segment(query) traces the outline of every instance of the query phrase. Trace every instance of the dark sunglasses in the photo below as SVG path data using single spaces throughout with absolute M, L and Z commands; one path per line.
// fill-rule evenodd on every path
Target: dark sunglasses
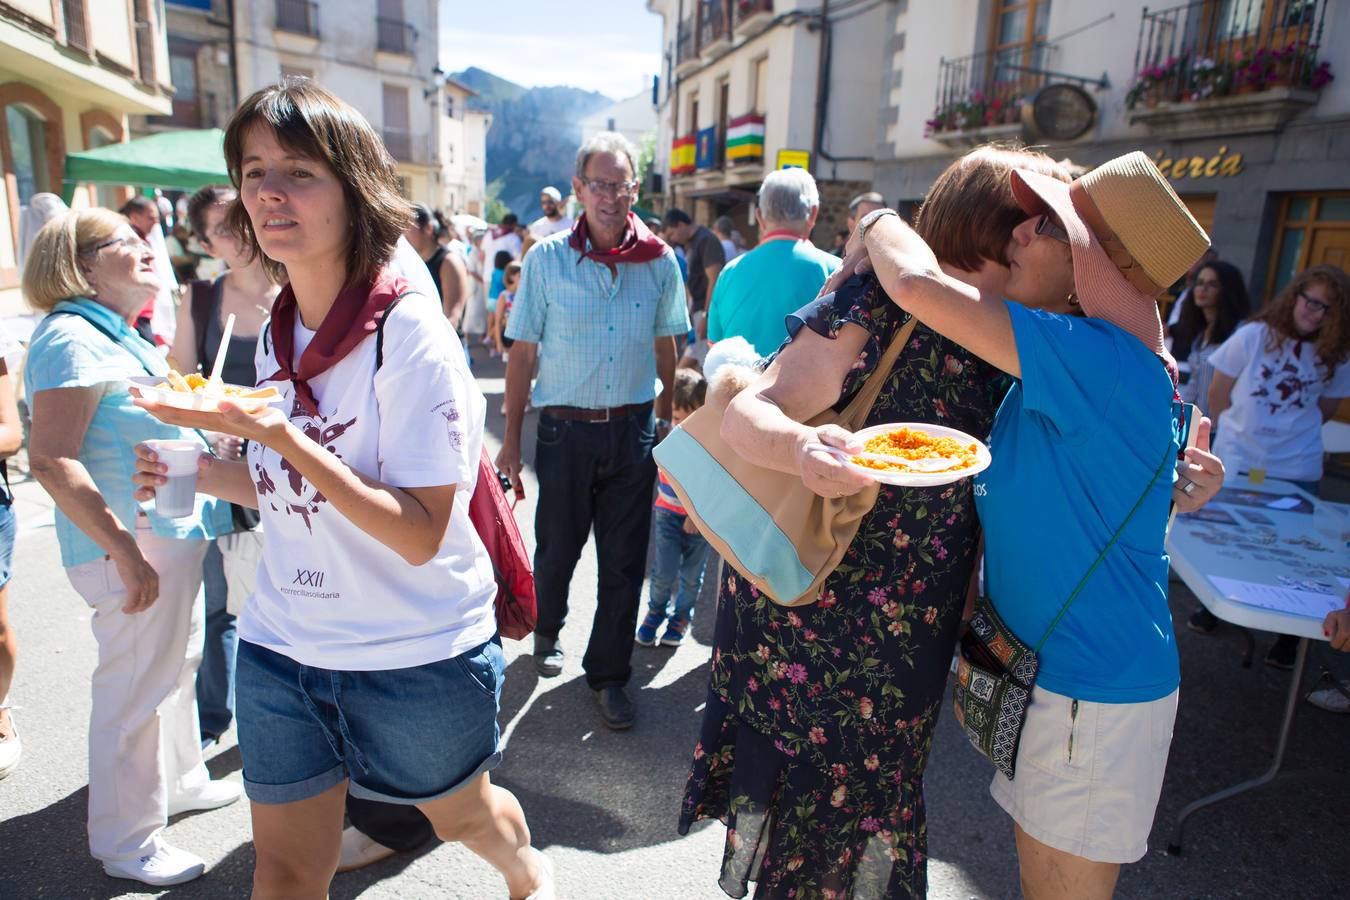
M 1048 214 L 1043 214 L 1040 218 L 1035 228 L 1035 234 L 1046 236 L 1067 244 L 1070 244 L 1070 237 L 1066 230 L 1056 223 L 1052 217 Z

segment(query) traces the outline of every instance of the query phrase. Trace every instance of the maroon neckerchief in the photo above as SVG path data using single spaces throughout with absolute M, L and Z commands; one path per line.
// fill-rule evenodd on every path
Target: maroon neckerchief
M 580 254 L 578 266 L 582 259 L 592 259 L 608 267 L 612 274 L 617 274 L 617 264 L 644 263 L 658 259 L 665 253 L 667 244 L 651 232 L 637 215 L 629 211 L 624 233 L 618 245 L 610 250 L 587 249 L 588 236 L 585 212 L 579 217 L 572 230 L 568 241 L 569 245 Z
M 348 282 L 341 290 L 297 364 L 293 362 L 294 348 L 294 329 L 298 308 L 293 289 L 288 283 L 274 302 L 271 332 L 275 358 L 279 367 L 277 371 L 261 381 L 289 381 L 294 385 L 296 401 L 312 415 L 319 415 L 318 403 L 308 382 L 339 362 L 368 335 L 376 330 L 378 321 L 393 300 L 410 290 L 409 282 L 386 267 L 380 271 L 373 283 L 363 286 Z

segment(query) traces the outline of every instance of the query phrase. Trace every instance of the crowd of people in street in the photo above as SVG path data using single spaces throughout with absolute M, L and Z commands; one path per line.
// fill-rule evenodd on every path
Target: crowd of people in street
M 1350 277 L 1334 266 L 1309 267 L 1261 306 L 1145 154 L 1124 154 L 1079 177 L 1042 152 L 981 146 L 939 176 L 910 224 L 875 191 L 854 197 L 830 252 L 819 248 L 821 192 L 804 168 L 767 173 L 747 223 L 668 207 L 659 218 L 638 215 L 639 151 L 619 133 L 599 132 L 579 147 L 569 191 L 541 188 L 538 219 L 476 226 L 404 198 L 377 130 L 345 102 L 309 79 L 286 79 L 243 100 L 225 131 L 229 185 L 206 186 L 177 204 L 136 196 L 117 212 L 34 200 L 23 231 L 23 295 L 42 316 L 22 365 L 31 473 L 52 498 L 62 567 L 89 609 L 98 652 L 89 729 L 88 849 L 109 875 L 163 887 L 201 877 L 205 861 L 163 838 L 169 817 L 249 799 L 256 859 L 254 897 L 326 897 L 333 875 L 439 839 L 460 842 L 499 871 L 512 898 L 556 898 L 552 862 L 532 844 L 526 808 L 492 777 L 504 754 L 498 717 L 505 668 L 493 561 L 467 509 L 482 480 L 487 401 L 470 368 L 475 354 L 505 362 L 504 434 L 493 464 L 521 499 L 526 441 L 535 442 L 534 668 L 542 679 L 563 674 L 573 575 L 588 541 L 596 547 L 595 611 L 580 664 L 603 726 L 622 732 L 642 719 L 632 692 L 633 654 L 686 643 L 706 570 L 718 580 L 708 687 L 676 828 L 715 818 L 727 826 L 719 884 L 730 897 L 907 898 L 927 895 L 924 774 L 948 683 L 978 693 L 970 641 L 1007 662 L 1020 640 L 1040 658 L 1022 726 L 988 788 L 1014 825 L 1021 882 L 1027 898 L 1110 898 L 1122 867 L 1145 855 L 1167 763 L 1181 683 L 1164 544 L 1170 512 L 1198 510 L 1230 477 L 1260 472 L 1316 494 L 1323 472 L 1321 425 L 1350 393 Z M 677 481 L 658 469 L 653 449 L 690 417 L 717 414 L 731 450 L 833 502 L 873 492 L 845 552 L 808 604 L 781 605 L 734 559 L 721 561 Z M 993 464 L 976 476 L 933 487 L 879 486 L 830 451 L 861 452 L 855 433 L 816 421 L 872 387 L 867 426 L 913 421 L 954 428 L 989 444 Z M 18 641 L 6 618 L 15 524 L 7 488 L 0 500 L 0 778 L 18 765 L 21 744 L 9 705 Z M 183 408 L 128 392 L 128 378 L 171 379 L 170 370 L 275 390 L 277 400 Z M 1327 617 L 1329 686 L 1309 698 L 1327 710 L 1350 713 L 1350 607 Z M 191 511 L 167 516 L 172 448 L 197 456 Z M 0 460 L 20 450 L 24 435 L 0 345 Z M 210 779 L 202 755 L 233 726 L 243 760 L 243 782 Z M 1291 668 L 1292 644 L 1278 639 L 1265 661 Z M 1191 446 L 1183 400 L 1206 415 Z M 1207 633 L 1221 624 L 1202 607 L 1188 624 Z M 960 703 L 952 713 L 973 738 L 980 725 Z M 1179 296 L 1165 320 L 1158 302 L 1175 285 Z

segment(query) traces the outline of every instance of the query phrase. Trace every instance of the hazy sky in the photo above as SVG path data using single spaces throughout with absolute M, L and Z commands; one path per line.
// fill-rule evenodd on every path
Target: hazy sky
M 660 69 L 661 17 L 647 11 L 643 0 L 451 0 L 441 0 L 441 61 L 450 73 L 473 65 L 527 87 L 564 84 L 601 92 L 616 100 L 650 89 L 651 79 Z

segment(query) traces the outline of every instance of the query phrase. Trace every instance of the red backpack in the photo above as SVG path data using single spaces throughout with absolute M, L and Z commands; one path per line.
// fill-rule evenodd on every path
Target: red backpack
M 491 559 L 498 589 L 495 606 L 498 629 L 501 636 L 515 640 L 524 639 L 535 629 L 537 610 L 531 561 L 495 469 L 485 449 L 481 452 L 477 484 L 469 506 L 469 516 Z

